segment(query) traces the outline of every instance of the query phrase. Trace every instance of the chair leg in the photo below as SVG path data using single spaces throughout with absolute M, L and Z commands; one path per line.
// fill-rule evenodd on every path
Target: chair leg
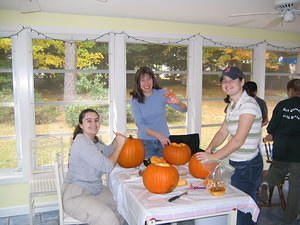
M 274 187 L 270 187 L 272 188 L 269 188 L 269 194 L 268 205 L 271 206 L 272 198 L 274 190 Z
M 29 198 L 29 219 L 30 225 L 33 225 L 33 218 L 35 213 L 34 210 L 34 199 L 30 193 Z
M 285 210 L 286 208 L 286 203 L 283 192 L 283 183 L 281 183 L 277 185 L 279 195 L 281 203 L 282 208 Z

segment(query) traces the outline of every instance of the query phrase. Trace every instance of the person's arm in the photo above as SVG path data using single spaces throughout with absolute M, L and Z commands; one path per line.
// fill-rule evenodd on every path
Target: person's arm
M 268 118 L 268 114 L 266 114 L 262 116 L 262 126 L 263 126 L 267 125 L 269 121 Z
M 261 101 L 263 101 L 262 120 L 262 126 L 263 126 L 267 125 L 269 121 L 268 116 L 268 111 L 266 102 L 263 100 Z
M 226 122 L 225 119 L 221 127 L 215 135 L 206 149 L 205 152 L 210 153 L 212 152 L 219 146 L 224 142 L 228 135 L 228 132 L 226 128 Z
M 169 138 L 164 135 L 149 128 L 146 130 L 146 134 L 150 136 L 154 137 L 158 139 L 162 145 L 162 146 L 166 146 L 170 144 L 171 142 Z
M 225 146 L 215 153 L 211 154 L 206 152 L 203 152 L 197 153 L 197 159 L 201 160 L 206 159 L 222 159 L 226 157 L 241 147 L 244 143 L 246 139 L 251 128 L 255 118 L 255 114 L 242 114 L 239 119 L 238 127 L 236 133 Z
M 121 134 L 118 134 L 115 138 L 112 143 L 115 148 L 113 152 L 108 158 L 113 165 L 115 165 L 117 161 L 120 154 L 122 148 L 125 143 L 126 139 L 126 137 Z

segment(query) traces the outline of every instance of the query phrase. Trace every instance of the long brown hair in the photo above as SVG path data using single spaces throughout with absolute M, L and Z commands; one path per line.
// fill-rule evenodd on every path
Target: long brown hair
M 142 67 L 136 72 L 135 77 L 134 88 L 130 93 L 130 94 L 134 100 L 134 98 L 138 99 L 139 104 L 140 103 L 144 103 L 145 97 L 142 90 L 140 86 L 140 82 L 141 78 L 144 74 L 148 74 L 151 78 L 153 81 L 153 89 L 161 89 L 161 87 L 159 85 L 154 73 L 151 68 L 147 67 Z
M 83 122 L 84 117 L 85 118 L 86 113 L 92 112 L 97 114 L 98 117 L 100 117 L 98 113 L 98 112 L 93 109 L 86 109 L 82 111 L 81 112 L 79 116 L 79 122 L 77 126 L 75 128 L 73 134 L 73 141 L 77 135 L 77 134 L 82 133 L 83 133 L 83 131 L 81 127 L 80 128 L 80 124 L 84 123 Z

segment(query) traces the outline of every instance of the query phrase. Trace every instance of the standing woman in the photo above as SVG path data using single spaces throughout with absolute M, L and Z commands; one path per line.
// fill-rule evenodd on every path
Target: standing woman
M 84 109 L 79 116 L 79 123 L 75 129 L 73 136 L 73 145 L 72 143 L 69 159 L 69 169 L 64 181 L 63 196 L 63 203 L 65 212 L 69 215 L 83 222 L 93 225 L 119 225 L 123 223 L 124 219 L 117 213 L 117 204 L 113 199 L 112 194 L 107 186 L 102 186 L 102 175 L 111 171 L 116 163 L 120 153 L 121 149 L 125 142 L 126 138 L 119 134 L 108 147 L 96 136 L 100 127 L 100 120 L 99 115 L 94 109 Z
M 161 88 L 158 83 L 152 70 L 148 67 L 142 67 L 135 73 L 135 79 L 134 88 L 131 93 L 132 97 L 131 103 L 132 111 L 135 123 L 138 129 L 137 137 L 143 141 L 146 151 L 146 158 L 156 155 L 161 157 L 163 147 L 171 143 L 169 139 L 170 133 L 167 125 L 166 110 L 165 112 L 167 103 L 173 108 L 181 112 L 187 112 L 187 106 L 173 93 L 171 93 Z
M 260 183 L 263 166 L 263 162 L 258 147 L 261 140 L 261 126 L 262 116 L 260 108 L 255 99 L 249 96 L 243 88 L 245 81 L 243 72 L 238 67 L 227 67 L 222 73 L 222 75 L 220 79 L 223 91 L 230 97 L 231 102 L 230 102 L 226 111 L 226 117 L 220 129 L 215 135 L 206 150 L 203 152 L 196 153 L 198 160 L 209 159 L 223 159 L 227 157 L 229 158 L 229 163 L 236 169 L 231 179 L 231 184 L 249 195 L 255 200 L 256 198 L 256 191 Z M 238 211 L 237 225 L 241 225 L 256 224 L 252 221 L 250 213 L 246 214 L 242 212 Z M 228 142 L 220 149 L 216 152 L 216 148 L 219 146 L 225 141 L 228 136 Z

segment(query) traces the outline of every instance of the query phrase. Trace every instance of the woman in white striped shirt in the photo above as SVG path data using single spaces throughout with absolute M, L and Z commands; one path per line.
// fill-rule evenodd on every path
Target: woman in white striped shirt
M 259 106 L 255 99 L 247 94 L 243 87 L 245 83 L 244 74 L 238 67 L 227 67 L 222 73 L 220 80 L 224 93 L 229 95 L 231 101 L 228 106 L 226 112 L 226 117 L 220 129 L 215 135 L 205 151 L 197 153 L 197 160 L 210 159 L 220 159 L 229 158 L 229 163 L 236 169 L 231 179 L 231 184 L 248 194 L 255 200 L 256 198 L 256 192 L 261 180 L 261 178 L 263 167 L 263 162 L 258 147 L 261 140 L 261 130 L 262 114 Z M 237 225 L 257 224 L 251 219 L 251 215 L 238 211 Z M 228 141 L 219 150 L 215 150 L 228 138 Z

